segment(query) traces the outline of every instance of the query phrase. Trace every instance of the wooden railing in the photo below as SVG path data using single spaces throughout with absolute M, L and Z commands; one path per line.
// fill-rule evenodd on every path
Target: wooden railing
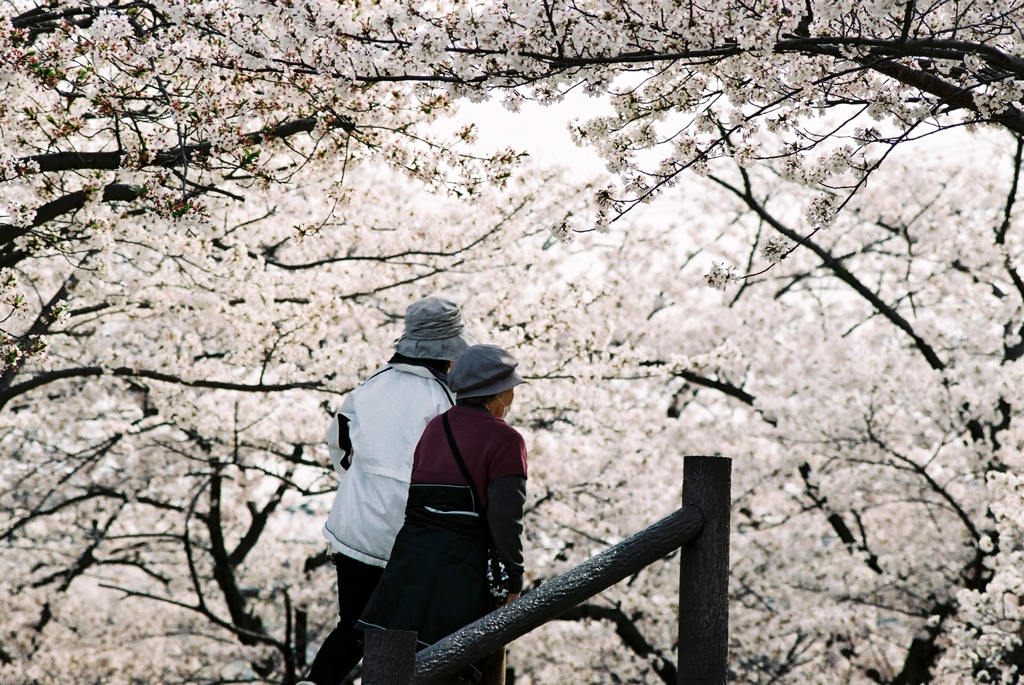
M 722 685 L 727 678 L 729 540 L 731 497 L 731 460 L 723 457 L 688 456 L 684 458 L 683 508 L 550 581 L 416 654 L 416 632 L 367 630 L 363 666 L 363 685 L 416 685 L 432 683 L 492 653 L 602 591 L 680 548 L 679 646 L 677 671 L 679 685 Z

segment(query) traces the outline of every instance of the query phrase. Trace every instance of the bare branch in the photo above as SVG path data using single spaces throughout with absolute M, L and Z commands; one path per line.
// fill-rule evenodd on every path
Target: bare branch
M 678 678 L 676 664 L 650 643 L 642 634 L 637 624 L 642 614 L 627 616 L 620 606 L 605 606 L 587 603 L 573 608 L 560 616 L 556 620 L 571 621 L 598 620 L 611 622 L 615 627 L 615 631 L 630 650 L 640 658 L 651 661 L 651 666 L 665 685 L 676 685 Z
M 122 367 L 114 369 L 107 369 L 103 367 L 79 367 L 41 373 L 29 380 L 11 386 L 0 393 L 0 410 L 4 407 L 12 398 L 39 387 L 65 379 L 95 377 L 106 375 L 120 377 L 143 378 L 192 387 L 243 392 L 276 392 L 299 389 L 316 390 L 338 394 L 336 391 L 329 390 L 320 381 L 306 381 L 278 384 L 250 384 L 203 380 L 189 380 L 176 376 L 155 371 Z
M 115 170 L 120 168 L 127 153 L 121 150 L 104 152 L 85 152 L 71 151 L 41 154 L 22 158 L 20 162 L 38 164 L 40 173 L 73 170 Z M 188 145 L 181 145 L 146 156 L 139 160 L 140 168 L 157 167 L 173 168 L 184 160 L 190 161 L 211 155 L 214 146 L 210 141 Z M 259 145 L 271 140 L 284 139 L 300 133 L 313 132 L 321 117 L 309 117 L 284 122 L 243 135 L 244 142 L 253 145 Z M 356 129 L 352 121 L 342 118 L 332 118 L 324 122 L 324 127 L 329 130 L 339 128 L 352 133 Z
M 901 315 L 858 279 L 837 259 L 832 256 L 829 251 L 821 247 L 807 237 L 800 236 L 797 232 L 785 225 L 766 209 L 753 195 L 747 180 L 747 187 L 742 190 L 713 174 L 709 178 L 741 199 L 763 220 L 795 243 L 801 243 L 811 249 L 833 273 L 873 306 L 881 314 L 892 323 L 907 334 L 932 368 L 941 372 L 946 366 L 928 343 L 916 333 L 911 325 Z M 745 180 L 749 179 L 743 169 Z

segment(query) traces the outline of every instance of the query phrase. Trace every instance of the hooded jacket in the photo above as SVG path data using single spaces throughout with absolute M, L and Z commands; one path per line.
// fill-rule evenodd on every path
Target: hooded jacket
M 346 453 L 338 440 L 343 427 L 335 417 L 328 431 L 328 446 L 334 468 L 342 476 L 329 517 L 323 529 L 323 535 L 337 552 L 366 564 L 381 567 L 386 566 L 395 538 L 404 522 L 414 450 L 424 429 L 431 419 L 455 404 L 443 375 L 423 366 L 392 362 L 382 367 L 346 398 L 338 414 L 347 419 L 348 436 L 351 442 L 351 466 L 345 471 Z

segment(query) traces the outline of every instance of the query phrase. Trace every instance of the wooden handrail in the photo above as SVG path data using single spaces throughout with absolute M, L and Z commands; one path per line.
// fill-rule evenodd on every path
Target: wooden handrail
M 367 631 L 364 676 L 364 685 L 428 685 L 490 654 L 681 547 L 679 685 L 724 685 L 727 677 L 728 621 L 728 569 L 730 517 L 731 463 L 730 458 L 685 456 L 683 508 L 530 592 L 421 651 L 412 666 L 411 646 L 403 648 L 410 652 L 406 657 L 396 657 L 398 641 L 413 646 L 415 634 L 398 635 L 400 631 Z
M 686 505 L 672 514 L 541 586 L 423 650 L 416 658 L 416 683 L 430 683 L 486 656 L 519 637 L 556 618 L 571 608 L 657 561 L 699 535 L 704 525 L 704 517 L 698 506 Z

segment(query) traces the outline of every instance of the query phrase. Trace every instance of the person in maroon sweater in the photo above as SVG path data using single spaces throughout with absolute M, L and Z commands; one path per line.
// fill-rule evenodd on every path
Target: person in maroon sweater
M 523 437 L 504 421 L 515 394 L 514 388 L 525 381 L 515 371 L 518 362 L 505 350 L 492 345 L 477 345 L 466 349 L 448 376 L 449 387 L 456 393 L 456 406 L 429 422 L 415 450 L 405 522 L 397 537 L 387 567 L 356 628 L 381 628 L 417 631 L 420 650 L 518 597 L 523 585 L 522 517 L 526 494 L 527 456 Z M 493 685 L 504 683 L 504 649 L 456 677 Z M 502 566 L 507 580 L 502 594 L 493 588 L 498 584 L 488 580 L 489 565 L 494 577 L 495 565 Z

